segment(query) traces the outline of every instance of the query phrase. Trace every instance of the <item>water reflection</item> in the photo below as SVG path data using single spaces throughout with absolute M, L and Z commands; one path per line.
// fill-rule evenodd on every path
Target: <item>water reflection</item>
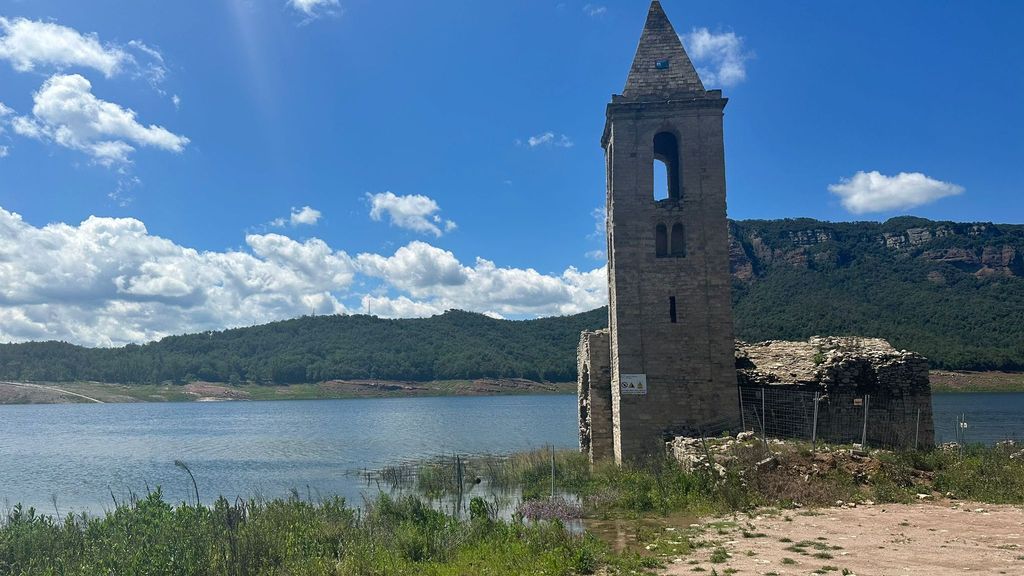
M 572 529 L 578 532 L 588 531 L 609 544 L 617 552 L 631 552 L 644 553 L 649 551 L 646 544 L 655 540 L 661 535 L 667 549 L 662 551 L 666 553 L 681 552 L 683 543 L 679 541 L 680 549 L 674 550 L 671 547 L 675 541 L 672 536 L 677 535 L 681 536 L 699 522 L 696 517 L 688 515 L 671 515 L 666 517 L 630 519 L 583 519 L 572 523 Z

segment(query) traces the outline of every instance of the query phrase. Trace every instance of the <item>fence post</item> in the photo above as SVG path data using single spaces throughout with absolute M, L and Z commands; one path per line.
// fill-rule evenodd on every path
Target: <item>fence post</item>
M 870 395 L 865 394 L 864 399 L 864 414 L 863 421 L 862 440 L 861 444 L 862 448 L 866 450 L 867 427 L 868 423 L 868 415 L 870 399 Z
M 914 449 L 916 452 L 919 448 L 919 433 L 920 417 L 921 409 L 918 407 L 917 412 L 915 428 L 915 438 Z
M 742 431 L 746 431 L 745 418 L 744 406 L 743 401 L 743 387 L 738 387 L 739 394 L 739 398 L 741 417 L 741 423 Z
M 766 434 L 767 421 L 766 402 L 766 388 L 762 387 L 762 404 L 761 419 L 762 433 Z
M 761 426 L 763 443 L 767 453 L 770 457 L 772 454 L 768 442 L 766 433 L 766 429 L 764 423 L 764 414 L 758 415 L 755 407 L 754 411 L 755 413 L 755 417 L 758 417 L 759 422 Z
M 550 447 L 551 471 L 551 499 L 553 499 L 555 494 L 555 464 L 554 449 L 553 444 Z
M 817 423 L 818 423 L 819 408 L 820 392 L 815 392 L 814 401 L 813 413 L 812 436 L 812 449 L 816 450 Z

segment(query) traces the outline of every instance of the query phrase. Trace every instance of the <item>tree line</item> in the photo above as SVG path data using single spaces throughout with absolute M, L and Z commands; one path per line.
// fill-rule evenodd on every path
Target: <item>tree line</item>
M 1019 271 L 1024 248 L 1024 226 L 940 222 L 902 217 L 885 222 L 826 223 L 809 219 L 731 222 L 731 234 L 742 252 L 734 258 L 734 267 L 748 262 L 753 275 L 733 278 L 733 298 L 737 337 L 746 340 L 805 339 L 813 335 L 860 335 L 886 338 L 895 346 L 927 355 L 935 368 L 978 370 L 1024 370 L 1024 278 Z M 573 381 L 576 377 L 576 348 L 581 330 L 607 327 L 607 307 L 576 315 L 517 321 L 495 319 L 479 314 L 455 310 L 425 319 L 384 319 L 363 315 L 341 316 L 310 316 L 252 327 L 169 337 L 151 343 L 113 348 L 86 348 L 62 342 L 40 342 L 0 345 L 0 379 L 38 381 L 90 380 L 123 383 L 182 383 L 194 380 L 234 383 L 290 384 L 338 379 L 436 380 L 490 378 L 522 378 L 541 381 Z M 982 255 L 987 247 L 1013 256 L 998 274 L 979 274 L 979 264 L 944 257 L 942 250 L 960 250 L 956 254 Z

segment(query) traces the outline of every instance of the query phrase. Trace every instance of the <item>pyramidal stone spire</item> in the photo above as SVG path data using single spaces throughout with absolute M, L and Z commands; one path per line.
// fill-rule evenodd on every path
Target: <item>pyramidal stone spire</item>
M 703 95 L 705 91 L 704 87 L 680 40 L 658 0 L 654 0 L 651 4 L 646 22 L 623 93 L 624 97 L 630 99 L 646 99 L 643 97 L 667 97 L 686 94 Z

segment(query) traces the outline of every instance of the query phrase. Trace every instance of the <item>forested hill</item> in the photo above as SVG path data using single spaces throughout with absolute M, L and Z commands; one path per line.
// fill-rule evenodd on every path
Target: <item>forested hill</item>
M 772 221 L 740 221 L 731 223 L 731 260 L 738 337 L 751 341 L 770 339 L 800 339 L 816 334 L 853 334 L 884 337 L 897 347 L 918 351 L 931 359 L 935 368 L 1024 370 L 1024 225 L 940 222 L 902 216 L 884 222 L 830 223 L 807 219 Z
M 550 381 L 573 381 L 576 373 L 575 351 L 580 331 L 607 324 L 607 312 L 605 308 L 577 315 L 522 321 L 497 320 L 474 312 L 452 311 L 426 319 L 382 319 L 365 315 L 343 316 L 310 316 L 252 327 L 163 338 L 156 342 L 113 349 L 91 349 L 55 342 L 0 345 L 0 379 L 60 381 L 87 380 L 127 383 L 184 382 L 196 379 L 217 382 L 301 383 L 337 379 L 441 380 L 486 377 L 513 377 Z
M 888 338 L 897 347 L 920 351 L 939 368 L 1024 370 L 1024 226 L 938 222 L 914 218 L 896 218 L 883 223 L 829 223 L 812 220 L 740 221 L 731 223 L 731 257 L 737 336 L 745 340 L 802 339 L 817 334 L 855 334 Z M 575 380 L 575 350 L 580 330 L 606 326 L 607 312 L 605 308 L 573 316 L 523 321 L 497 320 L 474 313 L 453 311 L 427 319 L 388 320 L 365 316 L 328 316 L 306 317 L 254 327 L 165 338 L 157 342 L 114 349 L 91 349 L 55 342 L 0 345 L 0 379 L 61 381 L 92 380 L 126 383 L 201 380 L 231 382 L 287 383 L 359 378 L 414 380 L 510 377 L 555 381 Z

